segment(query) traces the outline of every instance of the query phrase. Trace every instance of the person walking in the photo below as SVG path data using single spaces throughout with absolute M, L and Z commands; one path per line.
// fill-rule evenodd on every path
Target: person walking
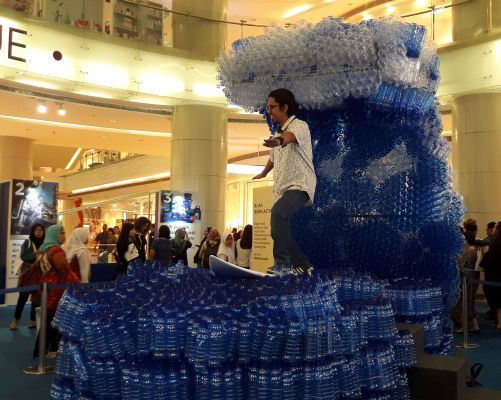
M 18 284 L 19 287 L 28 285 L 28 282 L 23 282 L 23 275 L 31 265 L 35 263 L 38 252 L 40 247 L 43 243 L 45 236 L 45 228 L 40 224 L 34 224 L 31 228 L 29 238 L 24 241 L 20 250 L 20 257 L 22 262 Z M 14 319 L 8 327 L 12 330 L 16 330 L 20 321 L 24 307 L 29 299 L 30 293 L 28 292 L 21 292 L 19 295 L 15 310 Z M 37 305 L 32 299 L 30 315 L 30 321 L 27 328 L 32 329 L 36 328 L 36 320 L 35 309 Z
M 306 273 L 311 274 L 313 267 L 292 236 L 290 225 L 290 217 L 303 207 L 313 203 L 316 184 L 316 177 L 313 164 L 311 136 L 307 123 L 296 117 L 298 106 L 293 93 L 286 89 L 276 89 L 268 95 L 266 109 L 273 122 L 278 124 L 279 128 L 275 134 L 263 143 L 265 147 L 271 148 L 270 158 L 262 172 L 252 179 L 262 179 L 273 169 L 274 189 L 274 204 L 271 210 L 271 235 L 274 241 L 273 250 L 275 265 L 290 265 L 294 274 Z

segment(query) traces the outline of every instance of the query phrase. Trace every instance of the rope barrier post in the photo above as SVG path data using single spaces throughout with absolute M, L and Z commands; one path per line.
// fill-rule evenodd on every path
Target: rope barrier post
M 471 349 L 479 348 L 480 346 L 478 344 L 468 343 L 468 317 L 467 313 L 468 309 L 468 290 L 467 273 L 463 271 L 462 282 L 462 320 L 463 340 L 463 344 L 456 345 L 458 348 Z
M 44 375 L 49 374 L 54 372 L 54 366 L 45 366 L 45 354 L 47 339 L 47 316 L 48 294 L 48 290 L 47 283 L 43 283 L 42 299 L 41 304 L 41 324 L 39 334 L 39 355 L 38 366 L 30 367 L 23 369 L 23 372 L 30 375 Z

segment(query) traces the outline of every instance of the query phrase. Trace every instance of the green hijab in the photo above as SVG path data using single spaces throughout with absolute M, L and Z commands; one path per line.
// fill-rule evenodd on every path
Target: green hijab
M 59 234 L 64 231 L 64 227 L 61 225 L 53 225 L 46 229 L 46 231 L 45 238 L 43 243 L 39 249 L 40 252 L 47 252 L 48 249 L 55 246 L 61 246 L 61 243 L 59 243 Z

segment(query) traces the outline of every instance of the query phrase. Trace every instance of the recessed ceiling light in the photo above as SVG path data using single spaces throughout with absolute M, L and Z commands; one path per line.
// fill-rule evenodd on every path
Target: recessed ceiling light
M 391 5 L 387 7 L 387 13 L 390 14 L 395 14 L 396 10 L 396 7 L 395 7 Z
M 47 112 L 47 107 L 45 103 L 44 102 L 40 102 L 37 107 L 37 111 L 40 113 L 46 114 L 45 113 Z
M 60 105 L 57 112 L 59 114 L 57 115 L 64 116 L 66 115 L 66 111 L 63 106 L 64 105 Z

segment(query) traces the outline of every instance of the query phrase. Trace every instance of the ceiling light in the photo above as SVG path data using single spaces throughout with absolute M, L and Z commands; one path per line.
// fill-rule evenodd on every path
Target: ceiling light
M 299 6 L 292 9 L 284 13 L 282 17 L 284 18 L 282 19 L 287 19 L 297 15 L 305 12 L 309 10 L 314 6 L 306 4 L 305 5 Z
M 395 14 L 396 12 L 396 7 L 395 7 L 391 5 L 389 6 L 388 6 L 386 10 L 388 14 Z
M 59 116 L 64 116 L 66 115 L 66 111 L 63 106 L 64 105 L 60 105 L 57 112 Z
M 429 1 L 430 0 L 415 0 L 415 6 L 418 7 L 424 7 L 428 5 Z
M 41 113 L 45 114 L 47 111 L 47 107 L 44 102 L 40 102 L 38 105 L 37 110 L 40 114 Z

